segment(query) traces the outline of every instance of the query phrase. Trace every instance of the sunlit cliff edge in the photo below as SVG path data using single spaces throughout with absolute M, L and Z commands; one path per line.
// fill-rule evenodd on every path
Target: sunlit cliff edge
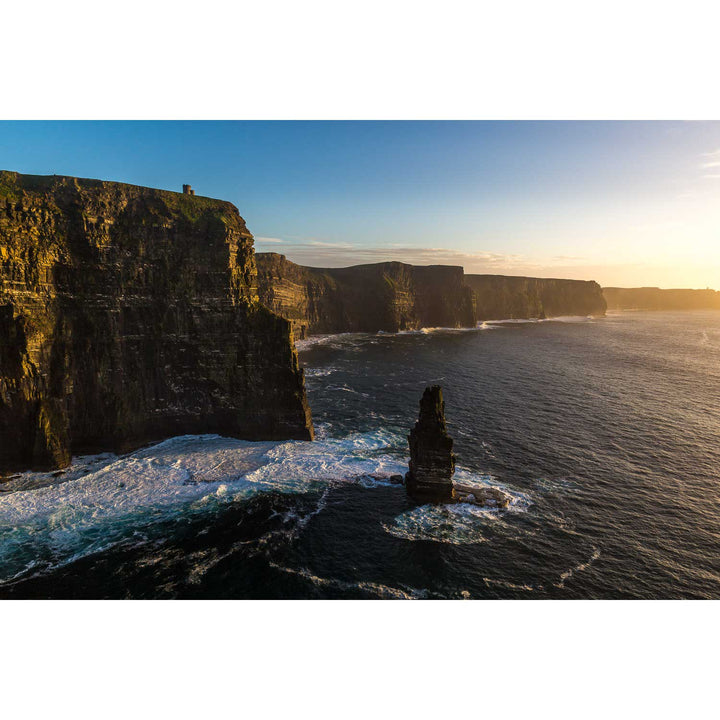
M 217 433 L 245 439 L 312 438 L 313 429 L 290 323 L 258 303 L 253 238 L 234 205 L 220 200 L 112 182 L 56 176 L 29 176 L 0 171 L 0 473 L 29 467 L 43 469 L 65 466 L 72 454 L 110 450 L 123 451 L 154 440 L 185 433 Z

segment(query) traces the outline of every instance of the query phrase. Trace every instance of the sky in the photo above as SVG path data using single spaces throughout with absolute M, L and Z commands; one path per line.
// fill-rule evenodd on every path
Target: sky
M 602 286 L 720 287 L 720 122 L 639 121 L 631 122 L 397 121 L 393 122 L 103 121 L 84 122 L 0 121 L 0 168 L 31 174 L 54 174 L 105 179 L 178 191 L 188 182 L 198 194 L 234 202 L 255 237 L 256 250 L 282 252 L 292 261 L 321 268 L 390 260 L 419 264 L 461 264 L 467 273 L 489 273 L 598 280 Z

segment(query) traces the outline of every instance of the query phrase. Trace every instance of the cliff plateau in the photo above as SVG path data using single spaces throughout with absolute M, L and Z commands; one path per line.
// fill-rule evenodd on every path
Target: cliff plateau
M 349 332 L 394 332 L 425 327 L 471 327 L 475 324 L 471 291 L 463 283 L 463 268 L 451 266 L 434 266 L 420 267 L 398 262 L 388 262 L 340 268 L 311 268 L 298 265 L 275 253 L 257 253 L 259 299 L 273 311 L 293 321 L 297 335 Z
M 261 302 L 278 314 L 292 321 L 297 338 L 312 334 L 411 330 L 426 327 L 475 327 L 478 321 L 520 318 L 538 318 L 568 315 L 603 315 L 607 306 L 600 286 L 592 281 L 532 278 L 495 275 L 465 275 L 462 266 L 417 266 L 396 262 L 389 262 L 340 268 L 313 268 L 298 265 L 275 253 L 257 253 L 258 291 Z
M 0 473 L 26 468 L 51 469 L 67 465 L 72 453 L 127 450 L 153 440 L 184 433 L 218 433 L 246 439 L 313 438 L 313 428 L 289 322 L 258 303 L 253 238 L 235 207 L 228 202 L 117 183 L 56 176 L 30 176 L 4 171 L 0 173 Z

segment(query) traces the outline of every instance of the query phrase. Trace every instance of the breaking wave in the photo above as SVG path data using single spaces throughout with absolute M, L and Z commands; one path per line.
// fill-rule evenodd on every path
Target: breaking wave
M 357 332 L 312 335 L 308 338 L 294 341 L 297 351 L 304 351 L 316 346 L 323 346 L 338 349 L 346 349 L 364 340 L 368 340 L 374 337 L 391 337 L 413 335 L 448 334 L 494 330 L 504 325 L 521 324 L 532 324 L 550 322 L 573 323 L 581 323 L 594 322 L 597 318 L 596 316 L 557 316 L 545 318 L 528 318 L 487 320 L 478 322 L 474 327 L 424 327 L 393 332 L 381 330 L 373 333 Z
M 386 482 L 382 479 L 403 472 L 406 466 L 398 457 L 386 454 L 395 439 L 388 431 L 350 434 L 347 438 L 327 438 L 312 442 L 250 442 L 212 435 L 176 437 L 122 457 L 109 454 L 76 458 L 64 473 L 25 473 L 1 486 L 0 499 L 0 585 L 29 570 L 50 569 L 136 537 L 144 541 L 151 529 L 164 521 L 210 512 L 230 503 L 246 500 L 261 492 L 303 493 L 322 488 L 333 482 L 355 482 L 370 487 Z
M 348 582 L 337 578 L 331 578 L 321 577 L 304 568 L 290 568 L 271 561 L 269 564 L 275 569 L 288 574 L 300 577 L 321 588 L 328 588 L 336 591 L 347 592 L 356 592 L 369 598 L 410 600 L 408 599 L 425 599 L 430 595 L 426 589 L 410 588 L 403 589 L 375 582 L 365 581 Z
M 531 324 L 552 322 L 569 323 L 584 323 L 593 322 L 598 319 L 596 316 L 586 315 L 588 316 L 554 316 L 543 318 L 514 318 L 491 320 L 483 321 L 483 325 L 495 326 L 517 324 Z
M 480 543 L 488 541 L 487 531 L 491 526 L 503 523 L 503 517 L 508 513 L 525 512 L 532 503 L 527 495 L 510 489 L 506 485 L 496 483 L 493 477 L 488 475 L 477 475 L 461 468 L 456 471 L 455 479 L 467 487 L 475 487 L 479 489 L 493 488 L 505 494 L 509 504 L 506 508 L 490 507 L 466 503 L 430 504 L 417 507 L 407 511 L 396 517 L 391 524 L 383 524 L 385 531 L 396 537 L 411 541 L 428 540 L 458 545 Z

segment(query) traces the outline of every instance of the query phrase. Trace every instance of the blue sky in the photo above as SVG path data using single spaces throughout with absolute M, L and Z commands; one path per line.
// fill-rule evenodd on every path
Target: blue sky
M 334 266 L 394 259 L 420 264 L 442 263 L 463 265 L 467 271 L 595 279 L 603 284 L 720 287 L 720 123 L 700 122 L 131 122 L 38 122 L 0 122 L 0 168 L 35 174 L 63 174 L 107 179 L 174 190 L 189 182 L 198 194 L 225 199 L 236 204 L 256 238 L 256 249 L 280 251 L 296 262 L 318 266 Z

